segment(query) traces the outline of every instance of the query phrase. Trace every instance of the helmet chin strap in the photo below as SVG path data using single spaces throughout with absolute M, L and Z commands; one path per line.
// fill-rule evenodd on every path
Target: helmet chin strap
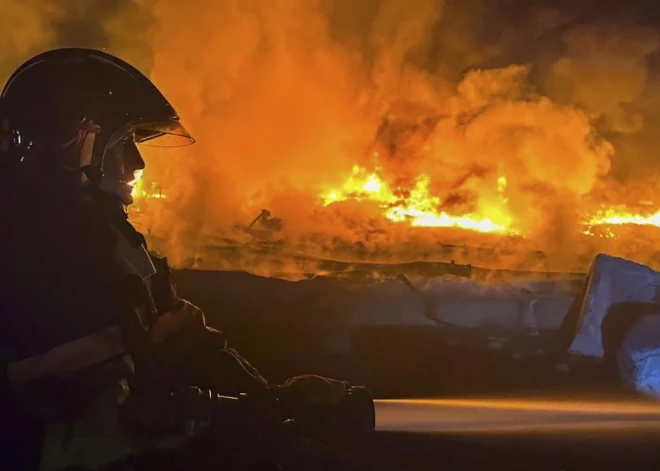
M 116 181 L 103 177 L 99 184 L 99 189 L 104 192 L 111 194 L 118 197 L 121 202 L 125 205 L 129 205 L 133 203 L 133 199 L 131 193 L 131 187 L 125 183 Z
M 139 276 L 143 281 L 157 272 L 152 260 L 145 246 L 141 244 L 135 247 L 120 230 L 114 226 L 110 226 L 118 238 L 118 244 L 115 251 L 116 258 L 125 273 Z

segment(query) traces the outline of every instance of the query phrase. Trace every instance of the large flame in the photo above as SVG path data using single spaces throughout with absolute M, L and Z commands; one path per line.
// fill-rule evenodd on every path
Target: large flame
M 506 187 L 506 176 L 500 176 L 497 189 L 500 198 L 482 211 L 469 214 L 451 215 L 441 209 L 441 199 L 431 193 L 430 186 L 431 181 L 429 176 L 424 174 L 418 176 L 411 188 L 391 187 L 379 174 L 379 170 L 369 173 L 366 169 L 355 165 L 351 175 L 341 187 L 324 192 L 321 197 L 324 206 L 337 202 L 351 199 L 359 201 L 367 200 L 379 203 L 385 217 L 394 222 L 406 222 L 413 226 L 432 227 L 457 227 L 482 232 L 513 233 L 512 219 L 506 206 L 507 201 L 503 194 Z
M 34 52 L 61 47 L 75 38 L 81 47 L 105 48 L 146 72 L 197 139 L 197 146 L 166 150 L 168 158 L 149 160 L 147 172 L 136 176 L 133 206 L 176 265 L 205 253 L 209 239 L 236 237 L 235 224 L 248 223 L 264 207 L 284 222 L 280 235 L 283 246 L 341 255 L 354 246 L 359 257 L 394 256 L 407 259 L 431 256 L 452 236 L 468 246 L 470 229 L 482 240 L 495 240 L 499 254 L 520 243 L 546 255 L 541 265 L 572 270 L 595 251 L 619 249 L 620 256 L 646 253 L 636 260 L 660 264 L 649 230 L 660 225 L 660 201 L 655 198 L 660 172 L 655 150 L 660 145 L 658 101 L 660 81 L 655 63 L 660 47 L 660 30 L 651 22 L 642 20 L 653 15 L 653 1 L 587 9 L 579 2 L 527 2 L 523 0 L 364 0 L 360 2 L 303 0 L 225 2 L 197 0 L 193 9 L 185 2 L 119 0 L 100 10 L 95 3 L 66 0 L 46 9 L 44 0 L 5 2 L 5 16 L 17 27 L 1 29 L 3 49 L 0 70 L 6 77 Z M 488 257 L 488 263 L 516 265 L 518 261 Z M 462 230 L 430 230 L 413 226 L 457 227 Z M 648 211 L 631 205 L 652 198 Z M 491 238 L 483 233 L 521 236 Z M 609 240 L 580 235 L 586 232 Z
M 656 226 L 660 227 L 660 210 L 652 214 L 648 215 L 636 214 L 625 209 L 612 208 L 608 208 L 598 212 L 587 221 L 587 224 L 592 226 L 599 225 L 641 225 Z
M 158 192 L 144 182 L 136 190 L 138 206 L 154 208 L 158 214 L 150 223 L 169 252 L 177 252 L 180 261 L 209 252 L 202 248 L 219 240 L 237 240 L 235 226 L 247 225 L 265 207 L 280 221 L 277 238 L 282 247 L 341 257 L 418 259 L 438 256 L 438 246 L 480 246 L 494 241 L 498 253 L 532 251 L 537 254 L 520 264 L 573 268 L 595 250 L 607 250 L 611 241 L 580 235 L 593 225 L 594 236 L 611 230 L 622 238 L 625 231 L 597 218 L 592 196 L 597 189 L 614 202 L 609 173 L 634 167 L 621 159 L 640 152 L 636 146 L 623 146 L 611 128 L 637 129 L 637 106 L 627 107 L 644 91 L 645 56 L 657 48 L 655 35 L 638 25 L 616 29 L 605 26 L 559 26 L 539 12 L 557 44 L 545 50 L 547 36 L 535 21 L 528 37 L 511 37 L 511 30 L 523 34 L 525 27 L 511 29 L 508 21 L 481 38 L 499 9 L 483 10 L 488 2 L 381 0 L 348 3 L 295 0 L 276 2 L 205 2 L 204 8 L 190 9 L 177 2 L 156 2 L 160 28 L 153 44 L 152 79 L 175 106 L 199 144 L 180 150 L 150 169 L 169 195 L 163 205 L 147 196 Z M 482 13 L 484 26 L 464 21 Z M 621 195 L 620 203 L 631 203 L 632 191 Z M 512 51 L 511 58 L 499 55 L 501 46 Z M 507 44 L 490 43 L 496 37 L 507 38 Z M 492 263 L 519 263 L 512 260 L 493 259 Z M 192 26 L 199 34 L 184 34 Z
M 425 174 L 419 175 L 410 187 L 394 186 L 390 184 L 382 177 L 380 168 L 370 172 L 356 164 L 344 183 L 338 187 L 326 190 L 319 195 L 320 205 L 327 206 L 345 201 L 370 202 L 378 203 L 384 217 L 395 223 L 403 223 L 415 227 L 452 227 L 487 233 L 518 234 L 506 195 L 507 179 L 503 174 L 497 179 L 496 198 L 491 201 L 483 201 L 479 203 L 480 210 L 466 214 L 451 214 L 440 209 L 442 205 L 441 198 L 431 191 L 431 178 Z M 591 215 L 585 216 L 582 222 L 584 229 L 580 232 L 585 235 L 609 238 L 616 238 L 615 232 L 605 226 L 639 225 L 660 227 L 660 210 L 650 214 L 643 214 L 632 212 L 624 207 L 617 206 L 601 209 Z M 145 186 L 142 170 L 138 170 L 132 183 L 133 187 L 132 194 L 138 209 L 143 201 L 149 199 L 163 199 L 168 198 L 157 183 L 151 182 Z

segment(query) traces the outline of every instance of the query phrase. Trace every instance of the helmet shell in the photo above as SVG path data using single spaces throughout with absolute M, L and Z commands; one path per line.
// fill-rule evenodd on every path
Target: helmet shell
M 0 96 L 0 159 L 20 162 L 31 149 L 38 156 L 44 155 L 49 159 L 68 158 L 60 150 L 78 134 L 83 123 L 92 122 L 101 129 L 94 143 L 91 164 L 102 169 L 104 151 L 121 133 L 136 132 L 138 142 L 167 134 L 179 135 L 195 142 L 180 124 L 177 112 L 155 85 L 143 74 L 125 61 L 99 50 L 76 48 L 67 48 L 47 51 L 32 58 L 19 67 L 8 80 Z M 74 162 L 60 162 L 69 165 Z

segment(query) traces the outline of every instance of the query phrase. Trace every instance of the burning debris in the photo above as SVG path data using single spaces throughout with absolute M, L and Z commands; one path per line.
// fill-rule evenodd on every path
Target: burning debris
M 635 211 L 632 206 L 654 183 L 658 170 L 650 151 L 658 146 L 653 112 L 658 80 L 650 63 L 660 44 L 656 28 L 614 15 L 606 22 L 607 8 L 594 17 L 569 3 L 551 10 L 533 3 L 443 0 L 370 0 L 354 5 L 339 1 L 321 2 L 293 0 L 268 8 L 260 1 L 241 7 L 204 1 L 191 11 L 176 3 L 152 2 L 159 27 L 147 41 L 144 65 L 194 129 L 198 144 L 163 160 L 147 155 L 147 174 L 135 184 L 136 209 L 154 234 L 161 234 L 173 261 L 190 258 L 215 239 L 238 238 L 250 233 L 235 234 L 237 224 L 243 227 L 264 207 L 285 223 L 273 231 L 290 250 L 305 246 L 325 256 L 339 256 L 346 246 L 373 260 L 387 253 L 406 260 L 439 257 L 439 245 L 490 246 L 506 254 L 516 243 L 524 253 L 543 252 L 562 270 L 584 269 L 598 250 L 656 263 L 650 232 L 660 225 L 658 201 L 646 211 Z M 131 40 L 115 42 L 136 56 L 143 50 Z M 467 262 L 511 265 L 500 258 Z M 594 195 L 611 195 L 615 185 L 628 187 L 605 199 Z M 249 228 L 253 233 L 262 229 L 259 221 Z
M 405 222 L 413 226 L 428 227 L 455 227 L 482 232 L 510 232 L 511 218 L 493 211 L 488 216 L 475 214 L 451 215 L 441 209 L 446 205 L 440 197 L 431 193 L 430 186 L 431 181 L 429 175 L 421 175 L 415 179 L 413 187 L 408 189 L 402 187 L 392 188 L 379 176 L 379 169 L 371 173 L 358 166 L 354 166 L 352 174 L 340 189 L 330 191 L 320 196 L 324 206 L 349 199 L 358 201 L 365 200 L 374 201 L 378 203 L 387 219 L 394 222 Z M 498 180 L 498 191 L 501 195 L 506 187 L 506 178 L 501 176 Z M 506 200 L 502 198 L 501 203 L 505 204 Z
M 271 212 L 266 209 L 262 209 L 258 216 L 247 226 L 248 230 L 252 229 L 255 225 L 258 222 L 262 228 L 268 231 L 278 231 L 282 229 L 282 220 L 278 218 L 271 218 Z
M 612 208 L 601 211 L 588 220 L 587 224 L 591 226 L 600 225 L 647 225 L 660 227 L 660 210 L 651 214 L 635 214 L 623 208 L 618 209 Z
M 341 187 L 321 193 L 318 199 L 320 208 L 347 201 L 376 203 L 386 219 L 394 223 L 403 223 L 413 227 L 423 227 L 456 228 L 485 233 L 496 233 L 508 235 L 518 235 L 514 225 L 506 194 L 507 182 L 506 176 L 500 176 L 496 183 L 497 199 L 485 213 L 450 214 L 442 208 L 454 206 L 452 199 L 457 197 L 449 193 L 444 199 L 432 193 L 430 176 L 423 174 L 415 179 L 412 188 L 390 186 L 382 177 L 380 168 L 370 173 L 365 168 L 355 165 L 350 175 Z M 582 234 L 593 236 L 615 238 L 616 236 L 609 227 L 627 225 L 660 227 L 660 210 L 652 214 L 634 213 L 623 206 L 599 210 L 592 215 L 584 217 Z M 158 183 L 150 182 L 147 189 L 142 176 L 142 171 L 138 171 L 134 182 L 133 194 L 138 208 L 143 200 L 168 198 Z M 246 230 L 252 233 L 265 231 L 269 233 L 283 231 L 283 222 L 282 218 L 271 218 L 270 210 L 262 209 L 258 216 L 247 225 Z

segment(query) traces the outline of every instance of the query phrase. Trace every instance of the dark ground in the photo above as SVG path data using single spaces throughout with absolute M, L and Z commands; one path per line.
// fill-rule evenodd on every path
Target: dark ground
M 370 452 L 410 470 L 545 470 L 550 471 L 571 470 L 657 470 L 660 463 L 660 451 L 658 447 L 660 428 L 630 433 L 626 430 L 608 433 L 589 433 L 584 431 L 572 434 L 539 435 L 524 433 L 494 435 L 488 434 L 457 435 L 445 434 L 427 434 L 417 435 L 398 433 L 381 433 L 376 436 Z
M 274 382 L 292 375 L 313 372 L 368 385 L 377 398 L 433 397 L 438 398 L 490 397 L 531 398 L 542 396 L 568 401 L 595 395 L 612 397 L 622 405 L 637 399 L 621 392 L 615 374 L 599 362 L 568 358 L 557 332 L 546 333 L 533 340 L 545 350 L 545 355 L 521 359 L 512 357 L 511 349 L 492 350 L 485 347 L 479 333 L 456 333 L 459 342 L 447 342 L 451 332 L 425 328 L 363 328 L 350 331 L 351 353 L 330 353 L 323 347 L 325 335 L 337 328 L 332 321 L 314 315 L 314 300 L 301 307 L 300 296 L 288 305 L 278 293 L 290 289 L 277 280 L 252 280 L 249 289 L 243 283 L 250 276 L 238 275 L 235 286 L 228 286 L 226 274 L 188 271 L 175 273 L 182 294 L 205 309 L 209 322 L 227 331 L 231 343 Z M 568 420 L 582 426 L 550 431 L 523 427 L 509 432 L 460 432 L 440 429 L 432 433 L 379 432 L 362 453 L 402 469 L 415 470 L 459 469 L 464 470 L 615 470 L 660 469 L 660 421 L 638 416 L 627 422 L 605 427 L 603 420 L 578 415 Z M 479 412 L 470 406 L 451 410 L 453 416 L 477 421 Z M 558 371 L 557 364 L 568 364 L 569 368 Z M 328 289 L 338 289 L 332 282 L 327 282 Z

